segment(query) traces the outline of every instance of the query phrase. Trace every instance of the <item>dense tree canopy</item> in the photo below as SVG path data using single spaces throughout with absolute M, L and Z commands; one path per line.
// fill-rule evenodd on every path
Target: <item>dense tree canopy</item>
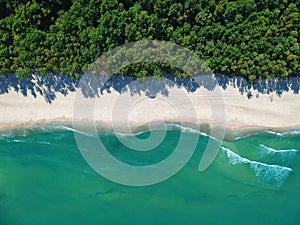
M 300 56 L 300 12 L 300 0 L 156 0 L 124 1 L 112 0 L 0 0 L 0 75 L 6 72 L 15 71 L 20 76 L 28 76 L 33 70 L 44 74 L 51 71 L 61 72 L 73 76 L 83 71 L 102 54 L 122 44 L 143 39 L 170 41 L 183 46 L 197 53 L 208 65 L 215 72 L 231 75 L 242 75 L 250 79 L 274 77 L 286 77 L 292 74 L 299 74 Z M 142 67 L 148 69 L 141 72 L 141 64 L 130 68 L 125 68 L 122 72 L 131 73 L 138 76 L 145 76 L 150 74 L 159 75 L 169 66 L 146 63 Z

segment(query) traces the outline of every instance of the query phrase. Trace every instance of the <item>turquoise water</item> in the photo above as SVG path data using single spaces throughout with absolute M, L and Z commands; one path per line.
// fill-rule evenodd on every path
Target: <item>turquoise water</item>
M 52 126 L 44 128 L 31 128 L 32 133 L 27 131 L 25 136 L 20 129 L 12 135 L 13 132 L 1 132 L 0 137 L 0 225 L 85 224 L 204 224 L 221 225 L 232 224 L 296 225 L 300 224 L 300 155 L 300 134 L 296 132 L 285 132 L 280 133 L 262 132 L 231 141 L 224 141 L 217 157 L 209 168 L 202 172 L 198 172 L 198 165 L 209 137 L 199 134 L 199 142 L 193 156 L 186 166 L 175 175 L 162 183 L 141 187 L 124 186 L 107 180 L 92 170 L 83 158 L 76 144 L 73 131 L 61 125 L 59 130 Z M 112 134 L 99 134 L 100 138 L 113 156 L 120 160 L 133 165 L 148 165 L 162 160 L 168 156 L 178 141 L 180 134 L 180 130 L 169 130 L 165 139 L 156 149 L 148 152 L 138 152 L 128 149 Z M 149 137 L 149 130 L 136 135 L 141 139 Z M 158 130 L 153 132 L 163 132 Z

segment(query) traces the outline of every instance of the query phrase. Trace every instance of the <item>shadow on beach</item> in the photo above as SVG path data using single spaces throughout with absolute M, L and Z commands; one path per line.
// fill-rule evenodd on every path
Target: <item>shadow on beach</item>
M 18 78 L 13 74 L 8 74 L 4 76 L 0 76 L 0 95 L 7 93 L 13 90 L 21 93 L 25 96 L 31 95 L 36 98 L 38 94 L 42 96 L 49 105 L 56 99 L 58 92 L 65 96 L 71 92 L 75 92 L 78 87 L 80 87 L 84 96 L 88 98 L 92 98 L 101 96 L 105 90 L 108 93 L 114 90 L 121 94 L 127 92 L 133 95 L 141 95 L 143 92 L 147 97 L 154 98 L 158 93 L 168 97 L 168 89 L 173 87 L 184 88 L 189 92 L 195 92 L 198 88 L 202 87 L 210 91 L 214 90 L 217 85 L 226 90 L 228 86 L 232 86 L 238 89 L 241 94 L 246 94 L 249 100 L 254 97 L 252 93 L 255 89 L 258 93 L 265 94 L 275 94 L 280 97 L 285 92 L 291 91 L 295 94 L 299 94 L 300 76 L 291 77 L 287 79 L 280 79 L 272 78 L 250 83 L 242 77 L 229 77 L 218 74 L 212 77 L 207 75 L 194 77 L 179 78 L 170 75 L 163 78 L 156 77 L 152 77 L 139 80 L 131 76 L 126 76 L 114 75 L 110 77 L 92 75 L 84 76 L 79 80 L 74 79 L 62 74 L 55 73 L 44 76 L 42 75 L 33 75 L 27 78 Z

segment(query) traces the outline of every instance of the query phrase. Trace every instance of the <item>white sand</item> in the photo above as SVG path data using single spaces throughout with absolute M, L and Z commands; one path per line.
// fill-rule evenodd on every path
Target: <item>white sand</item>
M 57 98 L 50 104 L 46 103 L 43 97 L 38 95 L 36 99 L 29 94 L 27 97 L 13 91 L 7 94 L 0 95 L 0 129 L 3 130 L 22 126 L 35 125 L 43 125 L 52 122 L 70 122 L 74 119 L 86 123 L 92 123 L 94 119 L 97 123 L 109 125 L 140 125 L 156 121 L 189 121 L 199 123 L 208 123 L 212 125 L 219 125 L 224 126 L 229 129 L 239 130 L 253 128 L 287 129 L 293 127 L 300 127 L 300 95 L 296 95 L 291 92 L 284 92 L 280 98 L 274 94 L 269 95 L 265 94 L 260 94 L 256 99 L 256 91 L 252 92 L 254 97 L 249 100 L 245 94 L 242 96 L 236 88 L 230 87 L 225 90 L 221 89 L 217 89 L 211 92 L 199 89 L 194 93 L 188 93 L 184 88 L 175 88 L 169 89 L 169 96 L 167 97 L 158 94 L 156 98 L 152 99 L 145 96 L 144 94 L 131 96 L 128 92 L 121 95 L 114 91 L 110 94 L 106 93 L 98 98 L 90 99 L 80 98 L 80 90 L 76 90 L 78 94 L 76 98 L 76 93 L 69 93 L 66 97 L 59 93 L 56 94 Z M 94 108 L 94 116 L 89 117 L 89 113 L 93 112 Z M 222 104 L 225 108 L 222 112 Z

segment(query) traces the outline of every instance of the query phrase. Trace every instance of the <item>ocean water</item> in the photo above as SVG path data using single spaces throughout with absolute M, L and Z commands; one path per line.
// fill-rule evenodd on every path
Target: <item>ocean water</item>
M 288 131 L 279 133 L 268 131 L 252 134 L 229 141 L 224 140 L 217 156 L 209 168 L 202 172 L 198 172 L 198 165 L 209 137 L 200 133 L 197 147 L 190 161 L 176 174 L 163 182 L 148 186 L 136 187 L 121 185 L 108 180 L 96 173 L 83 158 L 77 146 L 72 129 L 62 126 L 50 126 L 19 129 L 0 133 L 0 225 L 34 225 L 99 224 L 103 225 L 136 224 L 146 224 L 225 225 L 229 224 L 258 225 L 300 225 L 300 133 L 296 131 Z M 103 133 L 99 135 L 103 143 L 114 157 L 126 163 L 134 165 L 148 165 L 161 161 L 170 155 L 178 142 L 181 130 L 167 130 L 166 136 L 160 145 L 153 150 L 148 152 L 133 151 L 125 147 L 113 133 Z M 135 136 L 147 140 L 151 131 L 144 131 Z M 159 136 L 161 130 L 152 130 Z

